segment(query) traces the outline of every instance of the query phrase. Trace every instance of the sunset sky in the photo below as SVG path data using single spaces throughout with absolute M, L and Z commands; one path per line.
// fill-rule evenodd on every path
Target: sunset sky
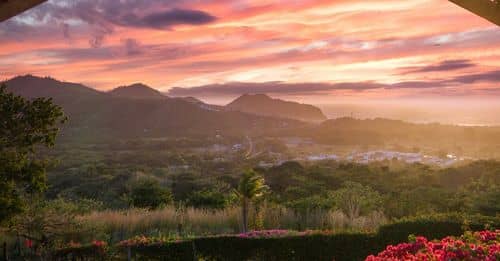
M 174 96 L 191 96 L 223 99 L 249 92 L 266 93 L 303 100 L 313 99 L 326 102 L 330 99 L 383 99 L 426 98 L 433 99 L 446 97 L 499 99 L 500 95 L 500 28 L 489 22 L 445 0 L 363 0 L 330 0 L 326 1 L 290 0 L 275 1 L 257 0 L 178 0 L 174 1 L 132 0 L 52 0 L 0 24 L 0 79 L 7 79 L 17 75 L 30 74 L 53 77 L 60 80 L 83 83 L 96 89 L 107 90 L 122 85 L 141 82 Z

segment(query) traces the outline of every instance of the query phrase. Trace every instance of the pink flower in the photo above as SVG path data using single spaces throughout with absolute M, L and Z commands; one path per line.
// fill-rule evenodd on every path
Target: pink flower
M 439 242 L 432 242 L 423 237 L 417 237 L 414 243 L 402 243 L 395 246 L 391 245 L 387 246 L 385 250 L 379 253 L 377 256 L 371 255 L 366 258 L 367 261 L 398 260 L 411 261 L 409 260 L 425 261 L 430 260 L 435 261 L 466 260 L 477 261 L 484 260 L 489 261 L 500 260 L 500 230 L 495 231 L 482 231 L 474 234 L 475 239 L 468 236 L 463 236 L 460 238 L 448 237 L 444 238 Z

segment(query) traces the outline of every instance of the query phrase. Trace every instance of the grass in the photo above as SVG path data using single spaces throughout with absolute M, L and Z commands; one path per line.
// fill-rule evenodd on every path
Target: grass
M 99 235 L 96 231 L 109 236 L 108 241 L 117 242 L 138 235 L 163 235 L 176 234 L 182 236 L 194 236 L 224 234 L 232 234 L 241 232 L 241 218 L 240 209 L 236 207 L 219 210 L 210 210 L 190 208 L 177 209 L 172 206 L 157 210 L 131 209 L 122 211 L 110 210 L 95 212 L 79 217 L 80 221 L 93 227 L 93 235 Z M 266 229 L 311 230 L 356 231 L 374 232 L 381 225 L 388 222 L 382 213 L 374 212 L 367 216 L 360 217 L 352 220 L 339 211 L 311 211 L 303 213 L 298 213 L 284 207 L 265 207 L 260 214 L 261 222 L 256 222 L 255 213 L 250 213 L 250 228 L 255 230 Z

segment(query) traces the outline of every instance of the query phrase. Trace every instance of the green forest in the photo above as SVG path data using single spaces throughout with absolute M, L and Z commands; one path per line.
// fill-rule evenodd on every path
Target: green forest
M 444 167 L 403 161 L 395 158 L 363 163 L 345 160 L 284 160 L 275 164 L 263 166 L 260 162 L 271 161 L 278 155 L 293 155 L 293 150 L 277 137 L 275 130 L 249 138 L 252 150 L 266 153 L 257 153 L 233 146 L 231 155 L 221 159 L 220 153 L 200 148 L 236 145 L 246 139 L 240 135 L 226 136 L 214 145 L 212 137 L 193 135 L 159 138 L 148 137 L 118 138 L 99 142 L 79 141 L 65 136 L 64 126 L 71 120 L 50 98 L 26 99 L 8 92 L 4 86 L 1 90 L 2 137 L 1 146 L 1 234 L 9 251 L 21 257 L 71 254 L 71 249 L 95 255 L 100 247 L 145 244 L 221 235 L 246 235 L 255 231 L 275 231 L 270 233 L 305 233 L 299 231 L 328 231 L 327 238 L 358 233 L 379 234 L 386 230 L 404 232 L 392 227 L 408 223 L 433 225 L 451 221 L 440 233 L 462 233 L 464 225 L 471 224 L 479 229 L 499 225 L 500 201 L 500 161 L 489 159 L 468 160 Z M 315 126 L 294 126 L 285 130 L 303 138 L 310 137 L 320 144 L 365 147 L 384 147 L 397 142 L 402 150 L 414 151 L 417 143 L 423 148 L 432 144 L 434 139 L 450 145 L 450 149 L 461 147 L 462 152 L 469 143 L 484 148 L 495 148 L 496 128 L 461 129 L 457 127 L 433 125 L 418 125 L 386 120 L 362 121 L 351 119 L 340 119 Z M 444 153 L 434 144 L 435 154 Z M 381 250 L 379 245 L 373 245 L 373 251 Z M 429 136 L 428 144 L 420 141 Z M 464 140 L 459 146 L 455 140 Z M 137 248 L 134 255 L 141 255 Z

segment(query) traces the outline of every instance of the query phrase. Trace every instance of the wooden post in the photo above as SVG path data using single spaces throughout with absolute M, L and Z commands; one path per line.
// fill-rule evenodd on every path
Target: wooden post
M 20 257 L 22 256 L 22 252 L 21 245 L 22 245 L 21 240 L 19 235 L 17 235 L 17 244 L 18 256 Z
M 178 236 L 182 236 L 183 230 L 183 226 L 181 222 L 179 222 L 177 226 L 177 232 Z
M 132 260 L 131 249 L 131 248 L 129 245 L 127 248 L 127 260 L 130 261 Z
M 191 240 L 192 244 L 193 260 L 196 261 L 197 261 L 196 254 L 196 250 L 195 243 L 194 239 Z
M 7 244 L 7 243 L 5 240 L 3 243 L 3 260 L 7 261 L 8 259 Z

